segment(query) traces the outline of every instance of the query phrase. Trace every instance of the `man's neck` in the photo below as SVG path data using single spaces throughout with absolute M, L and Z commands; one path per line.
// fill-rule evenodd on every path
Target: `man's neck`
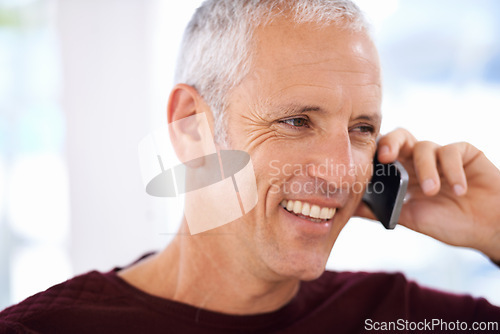
M 297 293 L 299 286 L 299 280 L 270 280 L 255 276 L 250 269 L 251 265 L 241 259 L 237 259 L 223 249 L 224 240 L 215 240 L 224 237 L 212 236 L 204 236 L 196 237 L 180 234 L 163 251 L 131 267 L 119 272 L 119 276 L 132 285 L 152 295 L 180 302 L 213 311 L 230 314 L 253 314 L 269 312 L 276 310 L 288 303 Z

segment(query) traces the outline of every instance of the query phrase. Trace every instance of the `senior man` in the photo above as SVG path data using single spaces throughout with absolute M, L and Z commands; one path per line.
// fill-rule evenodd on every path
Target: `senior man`
M 354 333 L 378 329 L 451 332 L 486 321 L 499 325 L 500 309 L 481 299 L 444 293 L 420 287 L 399 274 L 325 272 L 325 265 L 333 245 L 341 230 L 353 215 L 374 218 L 361 201 L 363 192 L 354 190 L 355 183 L 365 185 L 371 176 L 370 165 L 377 148 L 381 118 L 381 85 L 378 55 L 359 9 L 349 1 L 323 0 L 208 0 L 197 10 L 186 30 L 178 64 L 177 83 L 172 90 L 168 106 L 168 120 L 172 123 L 197 114 L 205 114 L 214 133 L 214 140 L 219 149 L 242 150 L 250 155 L 255 173 L 258 202 L 253 209 L 238 219 L 206 232 L 191 235 L 185 218 L 176 237 L 162 252 L 147 255 L 127 268 L 119 268 L 107 273 L 91 272 L 58 285 L 0 313 L 0 329 L 9 333 L 230 333 L 234 332 L 333 333 Z M 383 162 L 401 160 L 410 173 L 409 200 L 402 208 L 400 224 L 449 244 L 476 248 L 498 263 L 500 256 L 500 171 L 478 150 L 465 142 L 442 147 L 430 142 L 419 142 L 406 130 L 397 130 L 379 138 L 378 157 Z M 200 138 L 191 132 L 172 142 L 179 155 L 190 151 Z M 319 169 L 326 160 L 345 169 Z M 313 182 L 327 187 L 306 188 Z M 275 173 L 286 165 L 288 173 Z M 291 191 L 289 184 L 304 185 Z

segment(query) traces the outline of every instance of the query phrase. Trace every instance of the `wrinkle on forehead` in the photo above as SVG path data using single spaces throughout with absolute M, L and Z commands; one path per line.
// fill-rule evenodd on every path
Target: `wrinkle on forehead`
M 278 66 L 293 66 L 295 61 L 298 65 L 311 65 L 330 61 L 342 63 L 347 57 L 353 66 L 355 62 L 369 67 L 377 72 L 379 68 L 378 54 L 372 40 L 366 32 L 354 32 L 342 29 L 334 25 L 320 27 L 311 23 L 297 24 L 281 19 L 279 24 L 270 25 L 257 27 L 254 36 L 254 51 L 252 57 L 256 66 L 270 62 Z M 303 62 L 309 57 L 311 61 Z

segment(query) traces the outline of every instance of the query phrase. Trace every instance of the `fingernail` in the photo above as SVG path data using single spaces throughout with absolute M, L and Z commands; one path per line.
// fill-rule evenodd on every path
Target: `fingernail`
M 426 179 L 422 184 L 422 188 L 425 193 L 429 193 L 430 192 L 435 188 L 435 184 L 434 180 L 430 179 Z
M 465 194 L 465 189 L 462 185 L 456 184 L 453 188 L 455 193 L 457 196 L 461 196 Z
M 389 146 L 385 145 L 384 145 L 379 148 L 379 155 L 385 155 L 390 153 L 390 149 Z

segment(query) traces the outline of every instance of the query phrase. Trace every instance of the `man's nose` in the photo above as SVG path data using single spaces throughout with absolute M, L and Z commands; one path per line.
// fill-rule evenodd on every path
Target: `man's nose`
M 310 176 L 321 179 L 335 187 L 346 189 L 352 186 L 356 179 L 356 176 L 351 146 L 349 134 L 347 130 L 343 131 L 337 131 L 319 139 L 315 146 L 308 155 L 307 170 Z

